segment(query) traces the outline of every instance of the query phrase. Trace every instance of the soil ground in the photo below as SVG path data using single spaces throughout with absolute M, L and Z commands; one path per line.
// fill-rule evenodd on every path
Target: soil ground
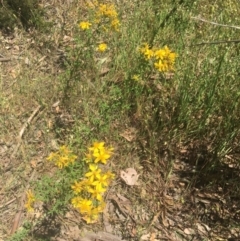
M 11 35 L 0 35 L 0 78 L 1 82 L 0 107 L 0 173 L 0 183 L 1 187 L 0 196 L 0 240 L 6 240 L 15 232 L 20 229 L 25 220 L 36 221 L 36 216 L 41 215 L 41 211 L 35 212 L 32 216 L 26 213 L 24 209 L 25 193 L 31 180 L 36 180 L 41 177 L 43 173 L 51 172 L 45 164 L 45 159 L 49 152 L 56 148 L 56 143 L 61 141 L 55 135 L 51 128 L 58 118 L 69 118 L 67 110 L 63 109 L 56 104 L 60 99 L 56 91 L 59 86 L 58 76 L 64 71 L 62 65 L 65 49 L 72 44 L 73 30 L 77 22 L 77 9 L 82 3 L 68 0 L 60 1 L 50 0 L 52 1 L 41 1 L 41 5 L 46 11 L 46 19 L 53 24 L 52 32 L 40 34 L 35 30 L 25 31 L 17 28 Z M 44 221 L 41 226 L 36 226 L 32 240 L 40 239 L 45 240 L 79 240 L 83 231 L 106 231 L 110 232 L 125 240 L 188 240 L 237 240 L 240 236 L 240 206 L 239 197 L 233 196 L 239 188 L 235 183 L 240 183 L 239 166 L 230 157 L 222 167 L 207 175 L 201 174 L 191 164 L 191 158 L 200 153 L 193 150 L 183 150 L 181 157 L 170 157 L 166 151 L 159 156 L 159 169 L 153 168 L 147 162 L 139 161 L 144 168 L 143 175 L 151 174 L 146 188 L 136 192 L 129 188 L 124 188 L 120 190 L 111 189 L 108 195 L 108 213 L 103 215 L 103 225 L 96 226 L 91 230 L 87 225 L 79 227 L 79 216 L 73 211 L 69 211 L 66 216 Z M 149 217 L 147 206 L 141 206 L 125 198 L 129 192 L 141 193 L 143 200 L 150 192 L 159 195 L 159 203 L 148 203 L 155 208 L 156 212 L 153 217 Z M 174 158 L 174 164 L 167 183 L 163 177 L 167 174 L 160 171 L 165 169 L 165 163 L 173 161 Z M 145 230 L 140 237 L 136 235 L 136 226 L 142 226 Z M 94 240 L 98 237 L 90 237 L 83 240 Z M 101 240 L 111 240 L 111 236 Z M 203 155 L 203 159 L 209 158 Z

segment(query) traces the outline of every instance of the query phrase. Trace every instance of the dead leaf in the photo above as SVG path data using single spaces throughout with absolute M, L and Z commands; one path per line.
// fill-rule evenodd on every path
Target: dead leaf
M 170 196 L 165 195 L 165 200 L 164 200 L 166 204 L 170 206 L 174 206 L 174 201 L 172 197 Z
M 122 133 L 119 135 L 121 136 L 126 139 L 126 140 L 130 142 L 136 139 L 136 135 L 137 131 L 135 128 L 130 128 L 126 130 Z
M 129 233 L 132 238 L 136 237 L 137 233 L 137 231 L 136 227 L 129 227 Z
M 141 236 L 140 241 L 148 241 L 150 237 L 150 234 L 145 234 Z
M 120 174 L 121 178 L 125 181 L 126 184 L 131 186 L 136 185 L 140 185 L 137 182 L 139 176 L 134 168 L 128 168 L 124 171 L 121 171 Z
M 189 228 L 185 228 L 184 231 L 185 234 L 190 235 L 195 234 L 195 231 L 193 229 Z
M 156 233 L 151 233 L 149 241 L 155 241 L 156 239 L 155 240 L 156 236 Z
M 56 113 L 60 113 L 61 111 L 59 106 L 58 106 L 55 108 L 56 112 Z
M 26 65 L 30 65 L 31 64 L 29 58 L 27 56 L 25 59 L 25 63 Z
M 19 51 L 20 49 L 18 45 L 14 45 L 13 49 Z
M 100 77 L 102 77 L 106 75 L 106 73 L 107 75 L 110 70 L 109 68 L 102 68 L 100 75 Z
M 32 168 L 36 168 L 37 166 L 37 161 L 35 160 L 31 160 L 30 163 Z
M 60 102 L 59 100 L 53 104 L 52 105 L 53 108 L 57 108 L 55 107 L 59 106 Z
M 201 223 L 196 223 L 197 228 L 200 233 L 203 234 L 207 235 L 208 231 L 209 231 L 212 229 L 205 224 Z

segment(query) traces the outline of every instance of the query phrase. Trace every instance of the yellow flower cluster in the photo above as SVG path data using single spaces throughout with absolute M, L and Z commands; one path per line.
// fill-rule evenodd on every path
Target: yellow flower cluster
M 160 49 L 151 49 L 147 43 L 145 43 L 143 47 L 140 48 L 140 51 L 144 56 L 146 60 L 154 60 L 154 67 L 160 72 L 166 72 L 174 70 L 174 65 L 177 54 L 173 52 L 166 46 Z
M 104 164 L 106 164 L 107 160 L 111 157 L 113 149 L 114 148 L 107 148 L 104 146 L 104 142 L 94 142 L 92 147 L 88 148 L 89 151 L 87 155 L 86 153 L 86 162 L 92 162 L 96 163 L 100 162 Z
M 27 196 L 27 200 L 25 205 L 25 209 L 26 208 L 28 212 L 30 212 L 34 210 L 33 207 L 33 205 L 35 201 L 36 200 L 34 195 L 31 190 L 28 190 L 26 194 Z
M 90 22 L 86 21 L 81 21 L 83 22 L 80 22 L 79 26 L 82 30 L 86 30 L 89 29 L 92 24 Z
M 73 154 L 72 153 L 64 144 L 63 146 L 61 146 L 57 152 L 51 152 L 47 159 L 47 160 L 52 161 L 61 169 L 69 165 L 69 164 L 74 162 L 77 158 L 77 156 Z
M 109 25 L 110 27 L 110 28 L 116 31 L 119 31 L 120 22 L 118 18 L 118 14 L 113 4 L 104 4 L 100 3 L 97 1 L 93 2 L 95 3 L 88 4 L 91 9 L 93 10 L 94 14 L 94 21 L 96 24 L 100 24 L 101 22 L 102 27 L 106 30 L 108 30 Z M 86 22 L 82 21 L 84 22 L 80 22 L 79 27 L 83 30 L 89 29 L 92 24 L 91 23 L 87 21 Z
M 103 22 L 101 23 L 106 23 L 110 24 L 110 27 L 116 31 L 119 31 L 120 21 L 119 23 L 118 15 L 116 11 L 115 6 L 112 4 L 100 4 L 97 6 L 96 15 L 96 22 L 98 23 Z
M 89 152 L 86 156 L 85 160 L 89 165 L 89 171 L 85 174 L 85 178 L 79 181 L 75 181 L 71 187 L 75 196 L 71 201 L 73 207 L 77 209 L 81 214 L 83 219 L 88 223 L 95 223 L 98 219 L 99 213 L 103 212 L 105 206 L 105 202 L 103 200 L 103 196 L 106 191 L 110 181 L 114 178 L 114 174 L 109 171 L 105 172 L 95 163 L 101 162 L 105 164 L 111 156 L 113 148 L 104 148 L 104 142 L 95 142 L 92 147 L 89 148 Z
M 100 52 L 105 52 L 105 51 L 107 48 L 107 44 L 103 43 L 101 43 L 100 45 L 99 43 L 97 50 Z

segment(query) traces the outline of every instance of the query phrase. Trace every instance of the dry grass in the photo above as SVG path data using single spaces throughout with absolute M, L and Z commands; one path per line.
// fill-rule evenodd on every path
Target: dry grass
M 139 28 L 137 17 L 143 29 L 138 33 L 142 41 L 147 41 L 145 31 L 151 31 L 143 24 L 145 20 L 150 24 L 154 15 L 148 1 L 122 4 L 116 3 L 121 13 L 123 24 L 128 24 L 113 41 L 120 49 L 120 54 L 113 51 L 98 65 L 92 67 L 90 63 L 84 63 L 86 68 L 74 72 L 72 79 L 68 80 L 69 72 L 78 57 L 77 44 L 73 39 L 79 33 L 76 26 L 80 18 L 85 16 L 84 1 L 41 1 L 40 5 L 45 9 L 45 18 L 54 25 L 40 34 L 34 30 L 27 33 L 23 30 L 15 29 L 13 36 L 0 36 L 1 44 L 0 57 L 12 58 L 7 62 L 0 62 L 0 80 L 1 84 L 0 105 L 0 150 L 1 164 L 0 221 L 0 239 L 7 240 L 14 231 L 25 240 L 46 240 L 62 238 L 66 240 L 79 239 L 84 231 L 100 231 L 104 229 L 126 240 L 139 240 L 144 237 L 148 240 L 215 240 L 239 237 L 238 193 L 238 185 L 239 179 L 237 158 L 240 151 L 236 148 L 237 134 L 232 144 L 234 152 L 228 151 L 228 147 L 220 143 L 219 155 L 222 163 L 214 168 L 215 160 L 213 140 L 205 138 L 198 120 L 203 113 L 202 109 L 193 110 L 189 101 L 176 106 L 179 97 L 176 93 L 183 87 L 179 80 L 185 81 L 187 87 L 194 84 L 186 81 L 191 78 L 196 82 L 195 74 L 202 82 L 198 85 L 204 85 L 208 68 L 202 69 L 205 58 L 212 58 L 214 47 L 210 50 L 204 45 L 201 49 L 191 52 L 189 46 L 199 39 L 215 39 L 225 35 L 216 31 L 202 23 L 191 20 L 189 28 L 189 16 L 184 14 L 184 6 L 180 7 L 176 19 L 160 33 L 156 34 L 156 42 L 161 41 L 166 44 L 170 38 L 172 45 L 182 51 L 179 58 L 193 66 L 180 66 L 182 71 L 177 72 L 169 84 L 158 85 L 153 94 L 137 89 L 140 95 L 134 95 L 133 91 L 123 92 L 126 76 L 134 73 L 138 66 L 134 54 L 140 39 L 134 35 Z M 134 167 L 140 175 L 139 186 L 130 187 L 124 184 L 120 178 L 116 179 L 107 195 L 107 208 L 102 217 L 102 221 L 92 226 L 84 224 L 77 212 L 71 209 L 64 215 L 44 217 L 41 204 L 33 215 L 27 214 L 23 208 L 25 192 L 30 183 L 28 179 L 40 180 L 45 172 L 52 176 L 55 170 L 50 170 L 51 166 L 45 163 L 46 156 L 60 144 L 69 143 L 80 154 L 95 138 L 109 142 L 115 149 L 115 156 L 110 165 L 119 178 L 119 171 L 129 167 Z M 21 145 L 16 149 L 19 143 L 18 135 L 24 125 L 38 105 L 42 107 L 31 121 L 22 138 Z M 202 17 L 216 16 L 213 8 L 206 8 L 207 4 L 200 4 L 195 8 L 203 13 Z M 214 111 L 210 128 L 218 128 L 218 123 L 224 116 L 216 116 Z M 34 223 L 31 234 L 24 236 L 24 231 L 29 229 L 21 227 L 27 222 Z M 142 19 L 143 13 L 135 11 L 137 4 L 147 10 L 149 19 Z M 226 1 L 231 5 L 218 7 L 229 7 L 229 12 L 235 13 L 236 1 Z M 178 23 L 183 20 L 180 31 L 172 31 L 174 23 Z M 178 39 L 185 38 L 177 45 L 171 35 L 175 32 Z M 170 5 L 166 3 L 161 6 L 167 13 Z M 222 22 L 229 24 L 228 19 L 223 15 Z M 198 63 L 187 62 L 190 57 Z M 70 89 L 66 89 L 67 80 L 69 83 Z M 200 88 L 196 95 L 205 90 Z M 173 115 L 179 114 L 180 121 Z M 226 49 L 219 49 L 219 55 Z M 185 95 L 185 101 L 192 96 Z M 151 75 L 154 83 L 156 77 Z M 204 94 L 197 97 L 205 98 Z M 20 220 L 18 214 L 20 210 L 21 214 Z M 234 30 L 230 35 L 235 36 Z M 236 73 L 229 73 L 230 77 Z M 164 99 L 169 101 L 159 102 Z M 192 122 L 186 122 L 192 118 Z M 134 30 L 129 32 L 130 27 Z
M 29 183 L 29 179 L 33 172 L 37 170 L 37 175 L 33 176 L 35 180 L 40 175 L 38 171 L 43 171 L 42 165 L 45 157 L 49 152 L 54 135 L 51 132 L 51 125 L 54 121 L 55 115 L 52 110 L 51 106 L 59 99 L 59 95 L 57 91 L 59 84 L 57 77 L 62 71 L 58 63 L 59 56 L 57 54 L 58 46 L 53 41 L 52 36 L 44 35 L 39 37 L 37 32 L 27 32 L 16 28 L 14 32 L 11 36 L 5 36 L 1 35 L 1 57 L 10 58 L 9 62 L 0 62 L 1 94 L 1 125 L 0 129 L 1 137 L 1 188 L 1 228 L 0 238 L 4 240 L 11 235 L 11 231 L 16 223 L 15 219 L 19 211 L 23 211 L 18 226 L 21 226 L 25 218 L 23 204 L 20 200 L 25 196 L 25 192 Z M 22 128 L 32 113 L 40 104 L 41 109 L 29 124 L 24 133 L 21 143 L 20 148 L 17 148 L 19 141 L 18 136 Z M 56 29 L 55 34 L 56 38 L 60 38 L 61 34 L 60 29 Z M 49 4 L 42 2 L 43 6 Z M 16 151 L 16 155 L 12 154 Z

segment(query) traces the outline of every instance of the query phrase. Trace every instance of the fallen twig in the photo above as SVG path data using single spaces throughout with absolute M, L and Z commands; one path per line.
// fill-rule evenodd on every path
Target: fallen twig
M 12 159 L 16 154 L 18 150 L 21 145 L 21 141 L 24 133 L 26 129 L 29 125 L 34 117 L 39 111 L 41 107 L 40 104 L 33 112 L 32 114 L 24 124 L 21 129 L 18 136 L 18 143 L 13 152 L 11 156 Z
M 225 40 L 215 41 L 207 42 L 203 42 L 196 44 L 190 45 L 192 46 L 196 46 L 210 44 L 219 44 L 236 43 L 240 43 L 240 40 L 238 39 L 236 40 Z M 211 21 L 209 21 L 205 19 L 198 17 L 191 17 L 191 19 L 192 19 L 208 23 L 212 24 L 217 26 L 226 27 L 237 29 L 239 29 L 240 31 L 240 27 L 238 26 L 231 25 L 221 24 Z
M 7 62 L 13 60 L 10 58 L 0 58 L 0 62 Z
M 14 198 L 12 199 L 3 205 L 0 206 L 0 210 L 1 209 L 7 206 L 16 200 L 16 198 Z
M 197 20 L 208 23 L 212 24 L 217 26 L 226 27 L 237 29 L 239 29 L 240 31 L 240 27 L 238 26 L 231 25 L 221 24 L 215 22 L 209 21 L 205 19 L 198 17 L 191 17 L 192 19 Z
M 196 46 L 210 44 L 220 44 L 235 43 L 240 43 L 240 40 L 222 40 L 220 41 L 216 41 L 206 42 L 202 42 L 197 44 L 189 45 L 192 46 Z

